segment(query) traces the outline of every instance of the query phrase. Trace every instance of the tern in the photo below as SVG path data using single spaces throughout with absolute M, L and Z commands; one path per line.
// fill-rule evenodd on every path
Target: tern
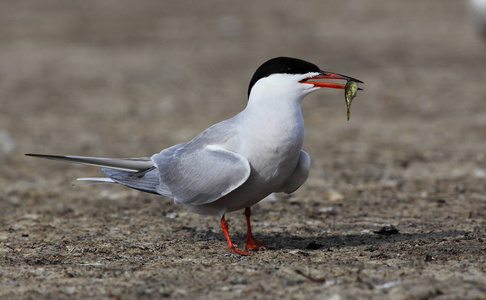
M 247 233 L 245 239 L 245 248 L 252 251 L 268 247 L 253 236 L 250 223 L 251 207 L 271 194 L 280 192 L 291 193 L 297 190 L 308 178 L 310 167 L 310 156 L 302 148 L 304 136 L 304 124 L 300 104 L 305 96 L 322 88 L 344 89 L 345 85 L 341 83 L 318 81 L 322 79 L 335 79 L 362 82 L 351 77 L 321 70 L 317 65 L 299 59 L 286 57 L 277 57 L 267 61 L 258 68 L 251 79 L 248 90 L 248 103 L 244 110 L 233 117 L 211 126 L 190 141 L 172 146 L 150 157 L 138 158 L 110 158 L 31 154 L 25 155 L 100 167 L 106 177 L 78 178 L 82 180 L 116 183 L 135 189 L 172 198 L 176 204 L 184 205 L 191 213 L 219 216 L 221 227 L 231 252 L 247 256 L 249 252 L 236 249 L 231 240 L 225 218 L 226 213 L 244 209 L 247 223 Z

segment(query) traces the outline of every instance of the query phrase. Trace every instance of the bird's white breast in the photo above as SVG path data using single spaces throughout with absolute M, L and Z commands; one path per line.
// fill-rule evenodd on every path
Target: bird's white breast
M 248 111 L 248 117 L 244 119 L 246 124 L 242 125 L 240 138 L 242 142 L 239 146 L 238 152 L 248 159 L 254 171 L 266 181 L 281 181 L 288 177 L 295 168 L 303 142 L 304 130 L 304 126 L 300 108 L 300 105 L 283 105 L 269 109 L 265 109 L 265 107 L 259 107 L 258 111 Z

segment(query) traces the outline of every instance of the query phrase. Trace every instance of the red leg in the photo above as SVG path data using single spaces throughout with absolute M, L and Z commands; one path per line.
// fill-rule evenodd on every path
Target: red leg
M 250 253 L 239 250 L 236 249 L 231 240 L 228 230 L 228 225 L 223 215 L 220 222 L 221 226 L 222 229 L 227 241 L 230 252 L 233 252 L 242 255 L 250 255 L 248 254 Z
M 256 239 L 254 237 L 252 234 L 250 221 L 251 211 L 250 207 L 246 207 L 245 209 L 245 213 L 247 224 L 247 234 L 245 240 L 245 247 L 247 250 L 256 251 L 260 249 L 261 247 L 265 248 L 269 247 Z

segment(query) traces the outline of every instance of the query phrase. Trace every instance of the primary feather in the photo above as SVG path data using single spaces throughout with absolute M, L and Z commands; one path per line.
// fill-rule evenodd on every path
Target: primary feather
M 154 165 L 150 158 L 111 158 L 89 157 L 80 156 L 60 155 L 27 154 L 25 155 L 29 156 L 67 162 L 100 167 L 132 172 L 137 172 L 154 166 Z

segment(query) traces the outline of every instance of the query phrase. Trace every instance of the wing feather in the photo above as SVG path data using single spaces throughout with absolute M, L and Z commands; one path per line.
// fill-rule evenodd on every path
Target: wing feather
M 79 156 L 65 155 L 55 155 L 33 154 L 25 154 L 28 156 L 54 160 L 75 163 L 94 166 L 126 171 L 132 172 L 136 172 L 150 168 L 154 166 L 153 162 L 148 158 L 112 158 L 90 157 Z
M 160 192 L 168 188 L 172 194 L 176 203 L 183 204 L 199 205 L 212 202 L 226 195 L 243 184 L 248 178 L 251 172 L 250 165 L 247 159 L 237 153 L 215 146 L 192 147 L 187 144 L 180 144 L 167 149 L 151 157 L 159 171 L 159 175 L 161 186 L 156 190 Z
M 126 186 L 135 189 L 150 193 L 157 194 L 161 194 L 165 196 L 172 197 L 170 192 L 161 193 L 156 190 L 159 185 L 159 181 L 158 170 L 154 167 L 142 171 L 136 172 L 137 173 L 111 169 L 106 168 L 102 168 L 101 171 L 108 177 L 115 182 Z

